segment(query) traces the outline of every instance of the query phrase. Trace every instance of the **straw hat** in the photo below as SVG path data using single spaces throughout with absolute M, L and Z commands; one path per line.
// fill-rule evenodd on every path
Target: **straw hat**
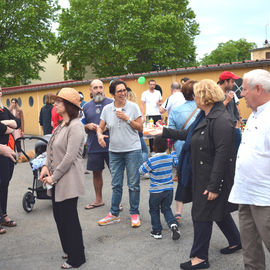
M 81 110 L 80 103 L 80 96 L 78 92 L 75 89 L 71 88 L 62 88 L 58 94 L 58 95 L 53 96 L 56 98 L 58 97 L 63 99 L 71 103 L 77 107 Z

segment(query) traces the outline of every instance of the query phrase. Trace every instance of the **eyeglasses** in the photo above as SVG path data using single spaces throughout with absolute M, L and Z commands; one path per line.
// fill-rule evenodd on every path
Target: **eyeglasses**
M 54 102 L 54 104 L 58 104 L 64 101 L 60 99 L 56 99 Z
M 123 90 L 119 90 L 115 92 L 116 94 L 120 93 L 124 93 L 127 92 L 127 89 L 121 89 Z

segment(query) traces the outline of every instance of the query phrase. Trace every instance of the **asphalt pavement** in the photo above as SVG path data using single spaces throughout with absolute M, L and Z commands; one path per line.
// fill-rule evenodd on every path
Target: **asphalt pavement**
M 88 269 L 95 270 L 106 269 L 129 270 L 140 270 L 145 269 L 154 270 L 179 269 L 179 264 L 188 260 L 193 238 L 193 228 L 190 214 L 191 204 L 185 205 L 183 216 L 183 223 L 181 227 L 181 238 L 173 242 L 168 228 L 163 217 L 161 217 L 163 228 L 163 239 L 159 240 L 150 237 L 151 225 L 148 210 L 148 192 L 149 180 L 141 180 L 141 189 L 140 210 L 142 226 L 138 228 L 132 228 L 130 224 L 129 211 L 128 189 L 125 181 L 122 201 L 124 209 L 120 214 L 120 223 L 99 227 L 97 221 L 102 218 L 109 212 L 111 196 L 111 181 L 109 170 L 105 168 L 103 194 L 105 206 L 90 210 L 85 210 L 84 206 L 94 200 L 95 195 L 92 182 L 92 173 L 85 175 L 85 195 L 80 198 L 78 204 L 79 216 L 82 228 L 87 262 L 80 269 Z M 9 216 L 17 222 L 18 226 L 13 228 L 7 228 L 7 233 L 0 236 L 0 270 L 50 270 L 59 269 L 63 261 L 60 243 L 52 213 L 51 200 L 36 200 L 32 213 L 26 213 L 22 206 L 22 198 L 33 181 L 33 174 L 29 163 L 16 164 L 9 190 L 8 211 Z M 244 270 L 241 251 L 231 255 L 221 255 L 219 250 L 227 245 L 226 240 L 215 224 L 214 226 L 209 253 L 210 269 L 223 270 Z M 26 141 L 26 149 L 33 149 L 34 142 Z M 270 264 L 270 256 L 266 251 L 266 260 L 268 267 Z M 237 213 L 233 214 L 235 220 L 238 225 Z M 171 209 L 175 209 L 174 203 Z

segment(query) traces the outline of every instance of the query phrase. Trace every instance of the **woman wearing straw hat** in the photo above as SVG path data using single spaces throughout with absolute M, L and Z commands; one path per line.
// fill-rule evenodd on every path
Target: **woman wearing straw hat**
M 48 184 L 48 194 L 52 196 L 53 212 L 64 253 L 63 259 L 68 259 L 61 267 L 63 269 L 76 268 L 85 263 L 85 258 L 82 232 L 77 211 L 77 205 L 78 197 L 84 194 L 83 175 L 83 169 L 82 156 L 84 144 L 84 129 L 78 117 L 80 106 L 80 97 L 77 91 L 72 88 L 63 88 L 55 98 L 55 106 L 57 111 L 64 119 L 55 130 L 47 146 L 47 159 L 41 171 L 40 178 L 42 182 Z

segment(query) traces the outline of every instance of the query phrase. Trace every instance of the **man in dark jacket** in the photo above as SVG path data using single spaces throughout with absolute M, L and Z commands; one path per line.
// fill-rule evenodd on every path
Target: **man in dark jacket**
M 50 93 L 48 93 L 45 97 L 45 104 L 41 109 L 39 117 L 39 122 L 42 128 L 43 132 L 44 135 L 49 134 L 51 134 L 53 129 L 51 122 L 51 112 L 53 107 L 52 103 L 52 97 L 51 99 L 52 94 Z

